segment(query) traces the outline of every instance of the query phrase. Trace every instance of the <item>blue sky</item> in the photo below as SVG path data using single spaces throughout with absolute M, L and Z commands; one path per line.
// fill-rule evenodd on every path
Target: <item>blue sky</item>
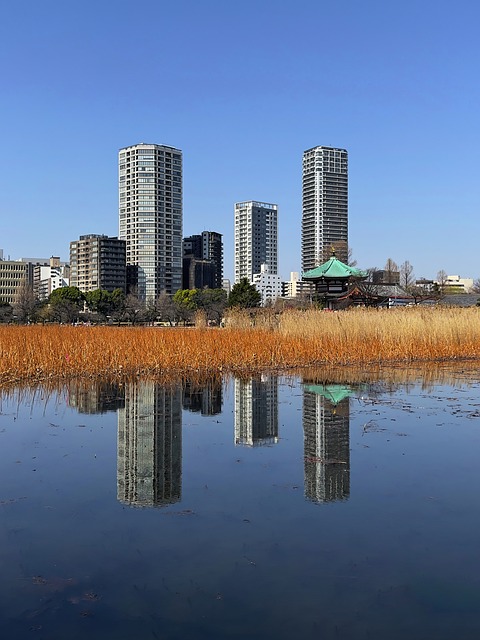
M 480 278 L 478 253 L 480 189 L 479 101 L 480 4 L 472 0 L 404 0 L 291 1 L 145 0 L 141 3 L 99 0 L 18 0 L 4 5 L 0 13 L 2 169 L 1 173 L 0 244 L 6 258 L 68 256 L 69 242 L 88 232 L 118 235 L 117 154 L 120 147 L 147 141 L 181 148 L 184 155 L 184 236 L 210 229 L 224 234 L 226 277 L 233 275 L 233 206 L 236 201 L 255 199 L 279 204 L 279 269 L 284 280 L 300 269 L 301 163 L 303 150 L 319 145 L 342 147 L 349 151 L 349 240 L 359 267 L 383 267 L 389 256 L 399 264 L 409 259 L 417 277 L 435 277 L 439 270 L 465 277 Z

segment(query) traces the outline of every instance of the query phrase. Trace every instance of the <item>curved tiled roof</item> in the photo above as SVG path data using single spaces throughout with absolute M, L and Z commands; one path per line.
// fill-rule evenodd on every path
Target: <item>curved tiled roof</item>
M 302 274 L 302 279 L 310 280 L 314 280 L 322 278 L 341 278 L 356 277 L 363 278 L 367 276 L 367 273 L 359 269 L 347 265 L 334 256 L 332 256 L 327 262 L 317 267 Z

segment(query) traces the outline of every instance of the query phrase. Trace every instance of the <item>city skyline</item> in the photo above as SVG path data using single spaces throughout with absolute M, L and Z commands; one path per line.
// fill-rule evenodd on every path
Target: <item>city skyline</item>
M 3 163 L 0 243 L 6 256 L 57 255 L 67 261 L 69 242 L 83 234 L 118 235 L 115 152 L 121 147 L 150 139 L 184 150 L 184 236 L 213 228 L 224 235 L 225 276 L 233 280 L 233 243 L 232 204 L 248 198 L 279 204 L 279 273 L 286 280 L 290 271 L 300 271 L 301 161 L 303 151 L 319 144 L 349 149 L 349 243 L 360 268 L 383 267 L 387 259 L 412 262 L 416 277 L 433 278 L 439 270 L 477 279 L 476 240 L 479 229 L 480 190 L 477 185 L 479 136 L 476 108 L 480 91 L 474 80 L 480 52 L 476 30 L 480 7 L 469 1 L 461 0 L 452 13 L 450 3 L 404 3 L 349 2 L 338 5 L 284 2 L 281 10 L 269 0 L 237 6 L 208 0 L 202 5 L 187 1 L 166 6 L 147 0 L 141 15 L 121 0 L 117 11 L 87 0 L 80 7 L 52 0 L 39 6 L 8 5 L 2 20 L 5 63 L 3 90 L 3 140 L 9 159 Z M 231 47 L 232 24 L 243 37 L 240 45 Z M 130 41 L 133 33 L 141 34 L 132 49 L 118 45 Z M 460 223 L 461 241 L 452 242 L 451 231 Z M 162 46 L 158 46 L 157 24 L 162 23 Z

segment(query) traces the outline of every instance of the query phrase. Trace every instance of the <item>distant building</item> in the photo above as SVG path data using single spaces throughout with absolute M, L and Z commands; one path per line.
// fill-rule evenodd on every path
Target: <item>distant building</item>
M 472 278 L 462 278 L 458 275 L 448 275 L 444 283 L 442 283 L 442 288 L 444 293 L 448 293 L 452 292 L 459 293 L 469 293 L 472 291 L 474 282 Z
M 348 253 L 348 155 L 346 149 L 318 146 L 305 151 L 303 155 L 302 190 L 302 272 L 312 270 L 327 259 L 327 253 L 332 247 L 340 249 L 339 244 L 344 247 L 344 252 Z M 347 256 L 338 251 L 339 256 L 343 261 L 347 261 Z
M 231 284 L 230 279 L 224 278 L 222 281 L 222 286 L 223 290 L 227 293 L 227 297 L 230 294 L 231 290 Z
M 41 300 L 46 300 L 54 290 L 62 287 L 69 286 L 69 277 L 70 269 L 69 265 L 61 262 L 59 257 L 52 256 L 49 260 L 49 265 L 35 265 L 33 268 L 33 289 L 35 297 Z
M 271 274 L 277 274 L 278 270 L 277 205 L 254 201 L 235 203 L 235 234 L 234 245 L 235 283 L 239 283 L 242 278 L 246 278 L 252 283 L 253 275 L 261 272 L 261 265 L 266 264 Z
M 282 289 L 281 279 L 279 275 L 270 273 L 268 265 L 262 263 L 260 273 L 253 275 L 251 284 L 253 284 L 261 296 L 261 306 L 265 306 L 270 303 L 274 302 L 281 297 Z
M 115 237 L 109 237 L 105 235 L 90 234 L 82 236 L 77 240 L 70 243 L 70 284 L 85 292 L 101 289 L 111 292 L 115 289 L 126 290 L 126 242 Z
M 400 271 L 382 270 L 375 270 L 372 275 L 372 282 L 375 284 L 397 285 L 400 284 Z
M 291 299 L 300 297 L 305 296 L 309 296 L 313 290 L 313 288 L 311 284 L 300 279 L 300 276 L 298 272 L 290 272 L 290 280 L 282 282 L 282 297 Z

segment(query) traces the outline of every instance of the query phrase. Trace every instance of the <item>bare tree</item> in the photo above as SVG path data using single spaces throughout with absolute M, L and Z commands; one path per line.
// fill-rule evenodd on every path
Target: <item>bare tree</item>
M 448 274 L 442 269 L 437 274 L 437 280 L 438 292 L 442 295 L 444 294 L 445 286 L 446 283 L 448 278 Z
M 414 285 L 415 279 L 414 281 L 413 267 L 410 262 L 407 260 L 400 265 L 400 285 L 408 292 Z
M 13 305 L 14 313 L 19 323 L 27 323 L 31 318 L 34 312 L 36 305 L 36 301 L 32 286 L 31 286 L 25 278 L 18 288 L 15 296 L 15 300 Z
M 399 268 L 396 262 L 390 258 L 388 258 L 385 265 L 384 269 L 385 273 L 385 282 L 388 284 L 395 284 L 398 280 L 399 272 Z

